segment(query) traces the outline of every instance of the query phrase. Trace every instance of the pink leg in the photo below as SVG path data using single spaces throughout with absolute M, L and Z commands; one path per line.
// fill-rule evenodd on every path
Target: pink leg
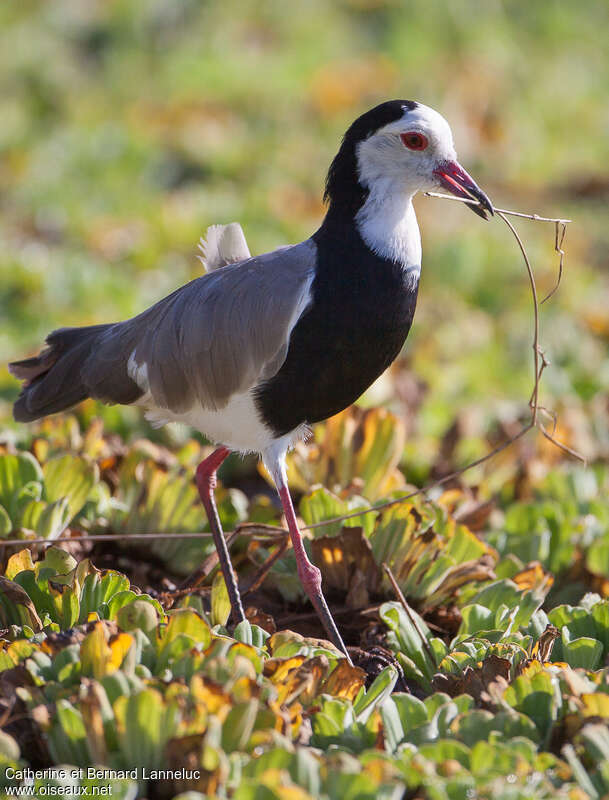
M 199 493 L 207 514 L 218 555 L 221 569 L 230 599 L 233 619 L 237 624 L 245 619 L 236 577 L 232 565 L 218 514 L 214 496 L 214 490 L 216 486 L 216 471 L 228 455 L 230 451 L 226 447 L 221 447 L 216 450 L 206 459 L 200 463 L 196 471 L 196 482 Z
M 322 592 L 321 583 L 321 572 L 308 558 L 298 526 L 288 486 L 284 483 L 277 486 L 282 504 L 296 558 L 298 574 L 304 589 L 312 603 L 331 641 L 345 654 L 347 660 L 351 665 L 351 660 L 328 607 Z

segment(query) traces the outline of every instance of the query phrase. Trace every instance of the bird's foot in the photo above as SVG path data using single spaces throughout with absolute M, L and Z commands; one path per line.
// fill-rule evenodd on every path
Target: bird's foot
M 322 591 L 322 578 L 320 569 L 309 561 L 298 561 L 298 575 L 305 591 L 316 611 L 329 639 L 345 656 L 350 665 L 352 664 L 349 654 L 330 611 Z

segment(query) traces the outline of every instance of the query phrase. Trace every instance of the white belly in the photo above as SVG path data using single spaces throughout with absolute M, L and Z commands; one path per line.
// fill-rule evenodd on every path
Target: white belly
M 217 410 L 207 409 L 196 403 L 187 411 L 177 412 L 156 405 L 149 390 L 146 362 L 138 366 L 132 352 L 128 365 L 128 374 L 140 387 L 144 393 L 134 404 L 145 409 L 145 417 L 157 428 L 171 421 L 185 424 L 199 431 L 214 444 L 223 445 L 234 451 L 243 453 L 252 452 L 263 454 L 271 448 L 273 452 L 278 448 L 284 452 L 299 438 L 307 433 L 307 427 L 303 425 L 284 436 L 276 437 L 271 430 L 261 419 L 255 404 L 252 390 L 232 396 L 224 407 Z
M 262 452 L 276 440 L 271 431 L 260 419 L 251 392 L 232 396 L 226 406 L 216 411 L 196 406 L 180 414 L 167 409 L 152 406 L 150 395 L 144 395 L 136 404 L 146 408 L 146 418 L 152 423 L 159 426 L 169 422 L 180 422 L 198 430 L 214 443 L 242 452 Z

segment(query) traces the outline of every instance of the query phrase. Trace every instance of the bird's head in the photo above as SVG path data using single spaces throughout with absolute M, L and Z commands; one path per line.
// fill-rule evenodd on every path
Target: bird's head
M 330 168 L 326 185 L 326 197 L 332 204 L 337 203 L 354 213 L 361 207 L 369 193 L 400 192 L 411 195 L 419 191 L 446 190 L 458 197 L 478 200 L 479 205 L 468 206 L 476 213 L 486 219 L 488 213 L 493 214 L 493 208 L 489 199 L 457 161 L 451 130 L 446 120 L 435 110 L 413 101 L 395 100 L 379 105 L 359 117 L 346 132 L 341 147 Z

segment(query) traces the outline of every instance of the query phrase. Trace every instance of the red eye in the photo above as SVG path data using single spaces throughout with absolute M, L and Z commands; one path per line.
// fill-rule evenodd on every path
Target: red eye
M 428 145 L 428 140 L 423 134 L 416 132 L 407 132 L 399 135 L 404 145 L 411 150 L 418 150 L 420 151 L 426 149 Z

